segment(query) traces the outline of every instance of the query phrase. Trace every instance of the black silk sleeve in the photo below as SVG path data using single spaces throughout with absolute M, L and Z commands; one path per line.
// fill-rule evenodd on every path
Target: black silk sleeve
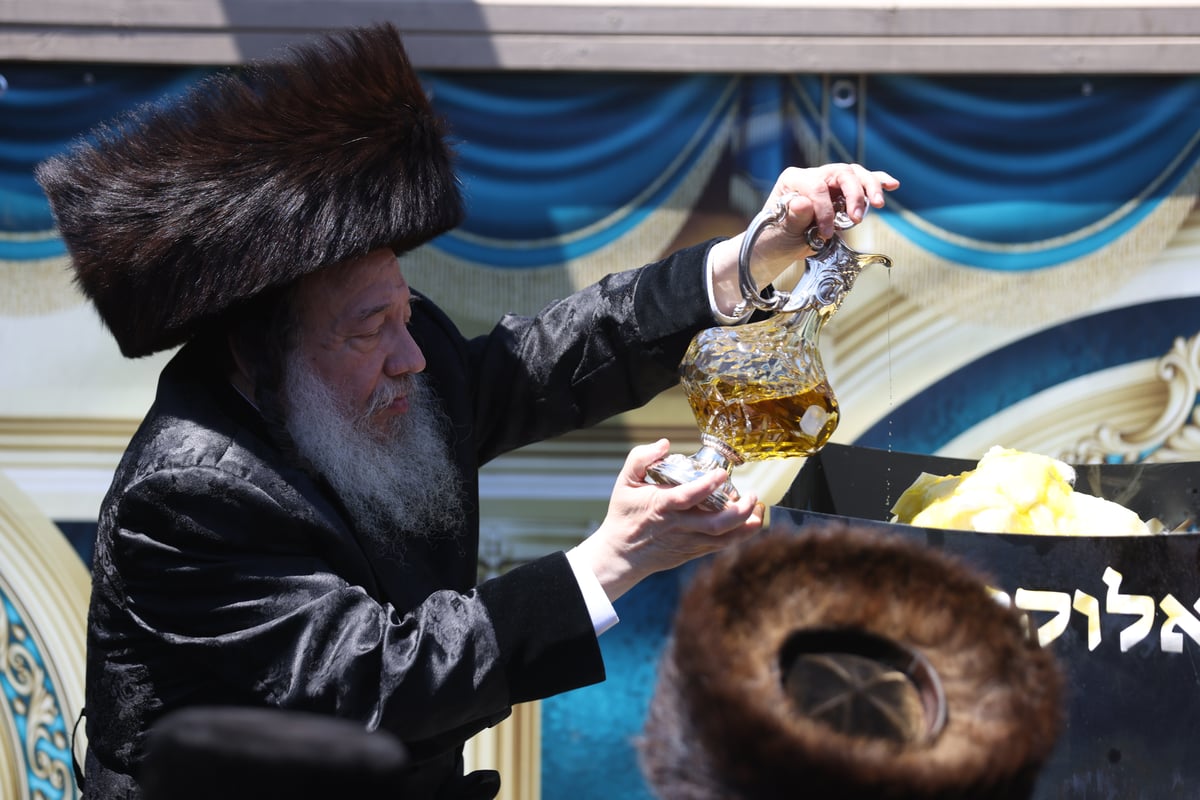
M 160 469 L 129 486 L 117 507 L 114 588 L 141 638 L 150 641 L 138 654 L 155 653 L 145 664 L 156 693 L 167 707 L 219 698 L 336 714 L 393 731 L 420 752 L 454 744 L 507 715 L 509 705 L 603 679 L 601 659 L 583 602 L 563 554 L 548 556 L 467 592 L 436 591 L 406 613 L 372 598 L 364 587 L 371 579 L 347 579 L 367 567 L 352 560 L 362 551 L 342 540 L 350 533 L 336 525 L 315 506 L 286 502 L 225 466 Z M 119 661 L 123 642 L 106 642 Z
M 472 429 L 463 437 L 473 440 L 479 465 L 523 445 L 596 424 L 612 416 L 641 406 L 678 382 L 678 365 L 691 339 L 701 328 L 714 324 L 706 287 L 705 262 L 712 241 L 678 251 L 662 260 L 634 270 L 609 275 L 595 284 L 550 304 L 533 316 L 506 315 L 490 333 L 463 343 L 449 321 L 437 315 L 435 307 L 413 330 L 428 359 L 427 371 L 443 388 L 454 419 L 472 419 Z

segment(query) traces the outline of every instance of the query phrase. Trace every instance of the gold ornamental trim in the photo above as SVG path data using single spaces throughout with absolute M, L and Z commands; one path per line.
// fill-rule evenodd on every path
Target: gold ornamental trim
M 7 795 L 21 800 L 45 797 L 44 786 L 62 792 L 64 798 L 77 796 L 71 764 L 71 731 L 83 705 L 86 615 L 91 582 L 85 565 L 58 528 L 7 478 L 0 474 L 0 611 L 0 678 L 7 691 L 0 713 L 5 719 L 0 731 L 9 741 L 0 744 L 0 763 L 7 777 L 0 780 Z M 23 719 L 24 726 L 16 725 L 16 717 Z M 24 736 L 15 735 L 23 726 Z M 83 753 L 82 742 L 75 752 Z

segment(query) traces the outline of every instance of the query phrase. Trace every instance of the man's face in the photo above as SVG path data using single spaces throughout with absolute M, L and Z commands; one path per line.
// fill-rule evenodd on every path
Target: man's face
M 410 537 L 433 538 L 459 533 L 464 517 L 461 478 L 448 442 L 448 421 L 434 391 L 423 381 L 424 357 L 406 328 L 410 318 L 410 293 L 391 251 L 382 250 L 303 280 L 295 299 L 301 331 L 296 347 L 287 355 L 283 390 L 285 425 L 300 455 L 329 482 L 360 529 L 375 539 L 384 555 L 401 556 Z
M 402 376 L 423 371 L 427 362 L 408 329 L 411 313 L 411 294 L 392 250 L 380 248 L 363 257 L 311 275 L 300 284 L 296 300 L 301 332 L 297 354 L 335 395 L 351 416 L 369 413 L 372 427 L 382 433 L 389 420 L 408 412 L 408 401 Z

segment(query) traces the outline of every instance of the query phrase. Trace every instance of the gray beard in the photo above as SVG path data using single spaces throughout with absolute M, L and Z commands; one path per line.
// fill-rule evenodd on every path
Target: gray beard
M 302 457 L 329 482 L 349 513 L 357 529 L 372 538 L 385 557 L 402 559 L 406 542 L 413 537 L 433 539 L 458 533 L 464 518 L 461 482 L 442 432 L 449 424 L 422 375 L 412 373 L 379 385 L 365 413 L 352 415 L 301 357 L 289 357 L 284 388 L 285 426 Z M 389 404 L 404 389 L 407 393 L 409 411 L 391 419 L 383 434 L 371 424 L 372 412 Z

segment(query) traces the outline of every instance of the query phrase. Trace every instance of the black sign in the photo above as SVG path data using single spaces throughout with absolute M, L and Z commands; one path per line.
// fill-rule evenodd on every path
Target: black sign
M 1060 658 L 1067 676 L 1067 726 L 1039 784 L 1037 799 L 1118 800 L 1200 797 L 1200 535 L 1189 533 L 1136 537 L 1008 535 L 929 529 L 889 523 L 891 504 L 923 472 L 944 476 L 975 468 L 975 462 L 830 444 L 807 462 L 780 506 L 772 509 L 772 524 L 803 525 L 835 519 L 869 526 L 890 534 L 913 538 L 953 554 L 983 573 L 995 590 L 1027 614 L 1031 630 Z M 1076 489 L 1121 503 L 1145 518 L 1156 517 L 1171 528 L 1200 518 L 1200 462 L 1162 464 L 1077 466 Z

